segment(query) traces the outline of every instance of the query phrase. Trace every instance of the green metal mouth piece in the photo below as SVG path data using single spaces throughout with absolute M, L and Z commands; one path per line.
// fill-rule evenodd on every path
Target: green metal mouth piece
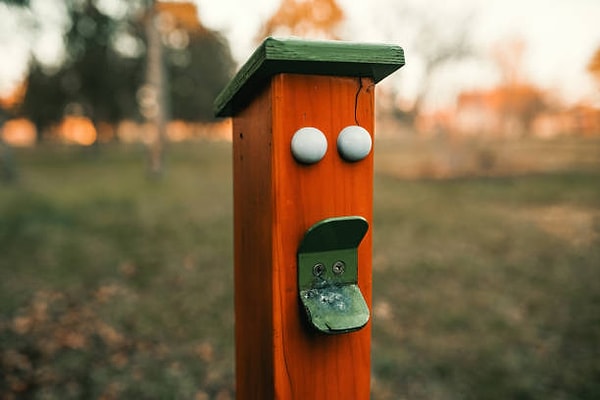
M 318 222 L 308 229 L 298 249 L 298 276 L 299 296 L 310 325 L 318 331 L 329 334 L 345 333 L 355 331 L 366 325 L 370 316 L 367 304 L 358 286 L 358 247 L 369 227 L 368 222 L 359 216 L 329 218 Z

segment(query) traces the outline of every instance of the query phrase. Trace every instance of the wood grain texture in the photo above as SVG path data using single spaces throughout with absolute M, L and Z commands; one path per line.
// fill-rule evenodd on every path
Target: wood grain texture
M 273 244 L 272 236 L 273 214 L 271 140 L 271 94 L 268 89 L 258 94 L 254 102 L 233 119 L 233 167 L 234 189 L 234 287 L 236 358 L 236 382 L 238 399 L 274 399 L 273 317 L 272 296 L 273 264 L 272 250 Z
M 266 90 L 260 93 L 247 108 L 234 117 L 234 160 L 236 353 L 237 399 L 368 399 L 370 387 L 370 346 L 371 322 L 358 332 L 336 335 L 326 335 L 314 332 L 307 325 L 299 303 L 297 279 L 296 252 L 305 231 L 316 222 L 329 217 L 359 215 L 372 222 L 373 152 L 357 163 L 348 163 L 339 156 L 336 147 L 337 134 L 347 125 L 361 125 L 373 136 L 374 83 L 372 79 L 288 74 L 280 74 L 273 77 Z M 312 125 L 324 132 L 328 141 L 328 151 L 321 161 L 310 166 L 298 164 L 293 158 L 290 148 L 291 139 L 296 129 Z M 372 295 L 371 266 L 372 237 L 370 228 L 359 247 L 359 286 L 370 308 Z
M 322 41 L 291 39 L 278 39 L 268 36 L 214 101 L 215 115 L 220 117 L 231 116 L 243 108 L 263 86 L 267 85 L 271 77 L 279 73 L 288 73 L 355 77 L 371 77 L 375 84 L 405 64 L 403 49 L 397 45 L 330 41 Z

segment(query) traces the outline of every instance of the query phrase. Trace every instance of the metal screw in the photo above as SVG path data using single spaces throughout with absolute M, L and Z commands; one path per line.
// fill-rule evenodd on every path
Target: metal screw
M 342 274 L 345 270 L 345 263 L 342 261 L 337 261 L 333 264 L 332 269 L 333 273 L 337 275 L 338 275 Z
M 322 275 L 325 269 L 325 267 L 322 263 L 318 263 L 314 265 L 312 269 L 313 275 L 318 277 Z

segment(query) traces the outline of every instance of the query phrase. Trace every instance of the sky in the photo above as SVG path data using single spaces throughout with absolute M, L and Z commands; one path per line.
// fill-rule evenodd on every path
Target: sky
M 460 91 L 493 87 L 500 79 L 499 69 L 491 56 L 492 49 L 503 42 L 522 38 L 525 45 L 520 67 L 523 77 L 571 104 L 583 101 L 593 101 L 600 106 L 600 95 L 586 68 L 595 50 L 600 47 L 600 0 L 446 0 L 442 1 L 396 0 L 337 0 L 347 18 L 338 33 L 343 40 L 391 43 L 404 47 L 407 65 L 381 83 L 395 89 L 409 103 L 423 85 L 423 52 L 464 33 L 473 51 L 472 56 L 451 62 L 436 71 L 429 81 L 427 104 L 430 109 L 449 107 Z M 22 29 L 23 20 L 8 12 L 5 5 L 0 4 L 0 93 L 8 91 L 19 82 L 26 70 L 31 48 L 41 58 L 50 61 L 60 59 L 60 26 L 66 23 L 61 14 L 62 0 L 31 0 L 32 7 L 44 17 L 41 23 L 42 34 L 35 38 Z M 241 65 L 255 49 L 261 24 L 277 10 L 281 0 L 194 0 L 198 7 L 200 19 L 208 27 L 222 32 L 229 41 L 234 58 Z M 118 0 L 98 0 L 105 7 L 118 13 Z

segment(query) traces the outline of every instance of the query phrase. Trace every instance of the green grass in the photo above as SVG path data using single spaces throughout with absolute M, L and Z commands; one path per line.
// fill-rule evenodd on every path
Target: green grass
M 380 398 L 461 399 L 497 399 L 594 398 L 599 396 L 600 351 L 600 247 L 600 174 L 566 173 L 515 178 L 470 179 L 436 182 L 404 182 L 378 175 L 376 189 L 374 287 L 375 322 L 378 309 L 382 318 L 374 326 L 374 354 L 375 376 L 382 380 L 375 387 Z M 550 213 L 559 221 L 546 221 L 538 216 Z M 587 225 L 579 226 L 582 213 Z
M 233 349 L 231 148 L 228 144 L 203 142 L 170 147 L 165 180 L 151 181 L 144 177 L 144 153 L 141 147 L 111 146 L 95 150 L 47 146 L 15 152 L 19 175 L 18 183 L 0 188 L 0 397 L 13 398 L 234 398 Z M 525 175 L 485 171 L 478 177 L 462 172 L 452 179 L 407 179 L 398 169 L 410 162 L 428 164 L 431 154 L 406 146 L 385 146 L 375 170 L 374 257 L 373 399 L 595 399 L 600 397 L 600 174 L 598 160 L 588 157 L 585 165 L 566 163 Z M 553 150 L 565 159 L 564 151 L 591 147 L 575 143 L 553 147 L 543 143 L 545 161 Z M 427 168 L 417 168 L 417 177 L 423 178 Z

